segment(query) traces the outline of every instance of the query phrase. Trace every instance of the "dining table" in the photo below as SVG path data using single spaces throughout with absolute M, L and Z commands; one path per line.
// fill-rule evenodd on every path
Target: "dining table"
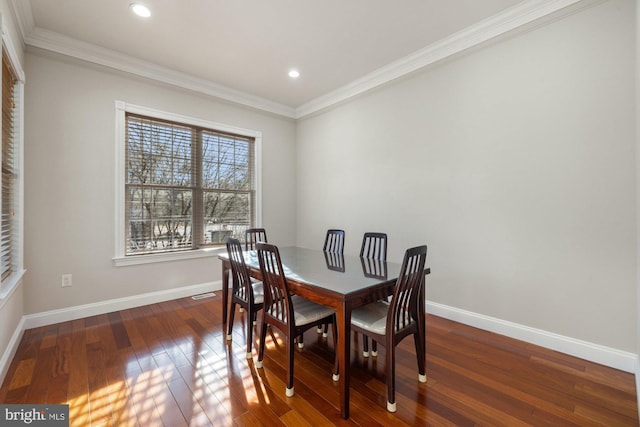
M 394 286 L 401 268 L 401 263 L 361 258 L 359 256 L 325 252 L 320 250 L 292 246 L 279 248 L 284 273 L 291 293 L 332 308 L 336 313 L 337 331 L 336 350 L 340 368 L 339 383 L 340 410 L 342 418 L 349 419 L 350 375 L 350 351 L 351 314 L 353 309 L 387 297 L 393 294 Z M 230 261 L 227 253 L 223 253 L 218 256 L 222 263 L 222 305 L 223 323 L 227 323 Z M 243 251 L 245 263 L 250 275 L 258 280 L 262 279 L 256 250 Z M 421 306 L 419 312 L 423 315 L 419 322 L 422 345 L 425 345 L 425 303 L 424 286 L 422 286 L 422 294 L 419 300 Z M 430 269 L 425 267 L 425 276 L 430 273 Z

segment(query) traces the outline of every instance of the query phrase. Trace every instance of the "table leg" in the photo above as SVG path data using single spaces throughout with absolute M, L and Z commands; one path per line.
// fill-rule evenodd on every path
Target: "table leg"
M 230 266 L 228 262 L 223 261 L 222 264 L 222 310 L 223 324 L 227 323 L 228 299 L 228 290 L 229 272 Z
M 339 357 L 340 383 L 340 408 L 342 418 L 349 419 L 350 378 L 350 343 L 351 309 L 349 305 L 345 303 L 342 308 L 336 311 L 338 332 L 337 349 Z

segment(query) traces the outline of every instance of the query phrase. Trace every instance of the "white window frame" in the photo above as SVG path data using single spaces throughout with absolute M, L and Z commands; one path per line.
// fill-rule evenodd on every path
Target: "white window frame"
M 121 101 L 115 101 L 116 117 L 116 154 L 115 229 L 115 254 L 113 261 L 115 266 L 124 266 L 190 259 L 217 256 L 220 252 L 227 251 L 225 247 L 204 248 L 184 251 L 138 255 L 134 256 L 125 256 L 125 219 L 126 129 L 125 120 L 126 113 L 137 114 L 165 120 L 197 126 L 223 132 L 254 138 L 255 142 L 255 171 L 254 178 L 256 227 L 260 227 L 262 223 L 262 184 L 261 180 L 262 150 L 262 136 L 261 132 L 195 118 L 132 104 Z
M 17 79 L 14 89 L 14 97 L 17 103 L 14 120 L 14 168 L 18 171 L 15 182 L 15 215 L 13 219 L 17 224 L 14 228 L 15 237 L 14 244 L 13 272 L 0 285 L 0 309 L 11 295 L 19 286 L 26 271 L 24 267 L 24 94 L 25 74 L 23 70 L 8 28 L 5 22 L 5 17 L 1 15 L 0 20 L 2 47 L 6 50 L 10 65 Z

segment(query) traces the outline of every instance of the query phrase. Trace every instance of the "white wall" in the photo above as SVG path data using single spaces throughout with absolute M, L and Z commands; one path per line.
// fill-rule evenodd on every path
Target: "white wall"
M 25 314 L 32 314 L 221 280 L 220 263 L 216 257 L 114 268 L 112 261 L 114 254 L 115 100 L 262 132 L 263 140 L 263 223 L 271 240 L 280 244 L 295 244 L 296 216 L 295 208 L 294 153 L 295 121 L 289 120 L 107 70 L 36 51 L 26 54 L 25 151 L 25 189 L 26 231 L 25 254 Z M 60 276 L 65 273 L 73 274 L 73 287 L 61 289 Z
M 326 228 L 335 227 L 346 229 L 346 251 L 356 254 L 364 231 L 383 231 L 390 235 L 390 259 L 399 261 L 405 248 L 424 243 L 429 245 L 428 262 L 433 272 L 427 281 L 427 298 L 433 302 L 633 353 L 637 352 L 636 259 L 634 44 L 634 1 L 612 0 L 391 84 L 328 111 L 299 121 L 296 137 L 298 245 L 320 247 Z

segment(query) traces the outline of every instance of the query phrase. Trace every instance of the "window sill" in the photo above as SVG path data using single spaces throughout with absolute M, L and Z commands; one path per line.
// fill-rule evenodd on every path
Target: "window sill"
M 4 305 L 4 304 L 18 287 L 22 283 L 22 279 L 26 271 L 23 269 L 13 273 L 0 287 L 0 310 Z
M 113 258 L 114 265 L 118 267 L 145 264 L 167 262 L 184 260 L 211 257 L 215 257 L 222 253 L 226 253 L 226 247 L 217 247 L 179 252 L 173 252 L 153 254 L 129 256 L 118 256 Z

